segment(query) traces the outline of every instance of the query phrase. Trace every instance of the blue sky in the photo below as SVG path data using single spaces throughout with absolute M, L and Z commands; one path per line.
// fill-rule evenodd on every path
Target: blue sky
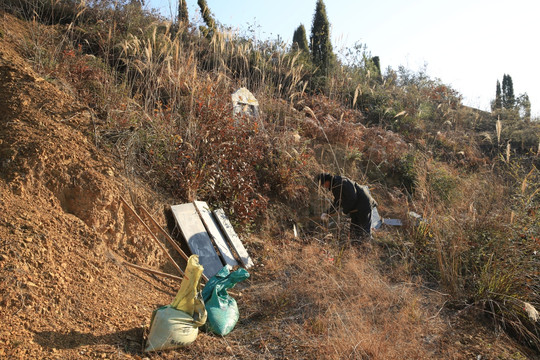
M 336 52 L 357 42 L 365 44 L 369 52 L 380 57 L 382 69 L 390 66 L 395 69 L 401 64 L 416 72 L 427 64 L 427 73 L 450 85 L 463 95 L 465 104 L 486 110 L 494 97 L 497 80 L 502 81 L 503 74 L 509 74 L 512 78 L 516 96 L 526 92 L 531 100 L 533 115 L 540 116 L 540 47 L 536 38 L 540 35 L 540 2 L 535 0 L 387 0 L 326 0 L 327 15 L 331 26 L 332 43 Z M 302 22 L 309 38 L 316 0 L 207 0 L 208 5 L 218 22 L 244 32 L 254 28 L 254 35 L 261 39 L 280 37 L 289 44 L 294 31 Z M 148 0 L 147 6 L 160 9 L 163 14 L 169 17 L 176 14 L 177 0 Z M 194 21 L 201 18 L 196 0 L 187 0 L 190 16 Z

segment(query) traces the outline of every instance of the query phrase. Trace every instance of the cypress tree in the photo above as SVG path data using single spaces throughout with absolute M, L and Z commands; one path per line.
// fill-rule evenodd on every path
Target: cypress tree
M 179 0 L 178 11 L 178 23 L 181 24 L 187 24 L 189 20 L 189 18 L 186 0 Z
M 319 69 L 320 75 L 326 76 L 332 64 L 334 56 L 330 38 L 330 27 L 326 13 L 326 8 L 322 0 L 317 0 L 315 14 L 314 14 L 311 32 L 310 43 L 311 53 L 313 62 Z
M 379 56 L 374 56 L 372 59 L 372 61 L 379 74 L 381 73 L 380 63 L 380 59 Z
M 502 92 L 502 103 L 504 108 L 507 109 L 513 109 L 515 105 L 515 98 L 513 86 L 513 83 L 510 75 L 505 74 L 503 75 Z
M 375 78 L 380 81 L 382 80 L 382 75 L 379 56 L 375 56 L 371 59 L 377 73 L 375 74 Z
M 197 2 L 200 8 L 203 19 L 208 27 L 206 29 L 202 29 L 203 33 L 208 36 L 212 34 L 212 33 L 215 29 L 215 21 L 207 5 L 206 0 L 198 0 Z
M 501 89 L 501 85 L 499 80 L 497 80 L 496 87 L 496 93 L 494 105 L 493 110 L 502 109 L 502 104 Z
M 309 51 L 306 33 L 305 27 L 302 23 L 295 31 L 293 35 L 292 44 L 293 42 L 293 49 L 296 49 L 302 51 Z

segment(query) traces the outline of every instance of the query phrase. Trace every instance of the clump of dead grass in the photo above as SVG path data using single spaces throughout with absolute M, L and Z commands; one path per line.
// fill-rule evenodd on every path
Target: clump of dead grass
M 424 219 L 408 224 L 406 241 L 401 244 L 413 267 L 427 279 L 439 283 L 451 296 L 451 303 L 459 308 L 473 308 L 478 310 L 521 341 L 534 348 L 538 348 L 540 341 L 538 324 L 528 304 L 535 308 L 539 305 L 538 264 L 537 217 L 531 209 L 537 207 L 537 186 L 529 187 L 529 183 L 538 184 L 538 171 L 534 168 L 530 170 L 521 164 L 506 162 L 502 165 L 511 169 L 507 172 L 486 170 L 479 174 L 472 174 L 429 161 L 422 169 L 417 169 L 416 198 L 414 203 Z
M 348 358 L 395 359 L 429 357 L 430 350 L 425 346 L 423 339 L 427 334 L 435 331 L 437 320 L 411 283 L 393 284 L 376 270 L 374 255 L 364 254 L 353 248 L 344 249 L 330 244 L 300 244 L 293 241 L 282 245 L 268 246 L 264 270 L 259 275 L 265 282 L 253 287 L 244 299 L 248 307 L 242 310 L 247 318 L 242 324 L 249 329 L 252 325 L 261 328 L 259 346 L 272 357 L 292 357 L 338 359 Z M 273 342 L 280 344 L 279 348 L 270 346 Z M 243 330 L 239 330 L 235 336 L 242 336 Z

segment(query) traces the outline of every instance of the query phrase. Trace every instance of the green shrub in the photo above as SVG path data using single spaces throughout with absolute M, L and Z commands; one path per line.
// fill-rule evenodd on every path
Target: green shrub
M 459 184 L 457 178 L 453 175 L 443 168 L 437 168 L 428 174 L 428 179 L 430 187 L 433 192 L 440 200 L 444 202 L 449 203 L 457 192 L 457 188 Z
M 395 182 L 402 186 L 406 189 L 407 193 L 413 195 L 414 193 L 417 180 L 416 165 L 416 156 L 414 152 L 409 152 L 399 159 L 394 165 L 391 175 Z

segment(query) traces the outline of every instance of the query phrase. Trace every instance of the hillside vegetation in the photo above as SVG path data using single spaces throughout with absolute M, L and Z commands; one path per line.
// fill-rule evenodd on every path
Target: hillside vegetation
M 156 14 L 143 10 L 139 3 L 8 0 L 0 4 L 0 279 L 1 299 L 0 358 L 219 359 L 343 359 L 515 359 L 538 358 L 540 350 L 540 220 L 540 126 L 537 119 L 524 121 L 517 110 L 491 114 L 463 106 L 458 92 L 424 72 L 403 68 L 380 71 L 365 46 L 358 46 L 333 59 L 335 66 L 323 76 L 304 50 L 271 41 L 263 42 L 214 27 L 167 23 Z M 146 231 L 120 203 L 121 195 L 137 208 L 144 207 L 165 227 L 168 206 L 198 199 L 225 209 L 255 262 L 250 279 L 233 291 L 240 306 L 240 320 L 232 334 L 220 338 L 203 332 L 191 346 L 174 351 L 146 354 L 142 352 L 152 310 L 173 300 L 179 283 L 124 267 L 123 260 L 176 274 Z M 383 217 L 402 219 L 403 227 L 381 227 L 366 247 L 349 246 L 346 216 L 328 228 L 313 220 L 328 206 L 329 194 L 319 189 L 313 177 L 321 171 L 339 173 L 369 186 Z M 258 98 L 261 116 L 257 119 L 232 116 L 231 93 L 245 86 Z M 421 221 L 409 215 L 410 211 L 421 215 Z

